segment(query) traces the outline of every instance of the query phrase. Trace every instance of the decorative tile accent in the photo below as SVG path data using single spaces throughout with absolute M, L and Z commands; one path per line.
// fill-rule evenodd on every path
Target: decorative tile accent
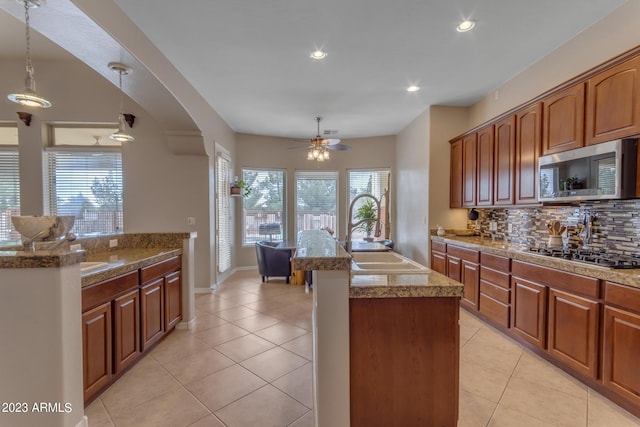
M 575 246 L 581 246 L 582 240 L 578 234 L 578 224 L 584 220 L 585 212 L 589 212 L 593 217 L 592 239 L 589 247 L 593 250 L 605 250 L 610 253 L 615 253 L 628 255 L 640 253 L 640 198 L 631 200 L 589 201 L 567 206 L 548 206 L 525 208 L 509 208 L 477 209 L 480 215 L 477 222 L 483 237 L 495 237 L 518 245 L 535 246 L 546 243 L 549 234 L 546 225 L 555 220 L 560 221 L 568 229 L 569 244 Z M 489 221 L 496 221 L 498 230 L 494 232 L 489 231 Z M 468 221 L 467 227 L 472 229 L 476 227 L 476 221 Z M 512 224 L 512 232 L 508 232 L 508 224 Z

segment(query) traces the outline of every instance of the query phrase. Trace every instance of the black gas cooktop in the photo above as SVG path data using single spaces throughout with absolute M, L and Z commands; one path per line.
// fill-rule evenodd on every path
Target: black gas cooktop
M 597 251 L 581 249 L 568 249 L 537 247 L 530 247 L 526 251 L 542 255 L 574 261 L 581 262 L 608 268 L 619 269 L 631 269 L 640 268 L 640 255 L 624 255 L 608 253 L 604 251 Z

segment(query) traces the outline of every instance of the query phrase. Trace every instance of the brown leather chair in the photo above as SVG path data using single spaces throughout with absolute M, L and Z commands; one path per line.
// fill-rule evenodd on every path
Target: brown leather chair
M 291 265 L 292 250 L 290 249 L 277 248 L 277 242 L 272 242 L 260 241 L 255 244 L 258 264 L 259 273 L 262 277 L 262 282 L 268 281 L 269 277 L 286 277 L 286 283 L 289 283 L 292 272 Z

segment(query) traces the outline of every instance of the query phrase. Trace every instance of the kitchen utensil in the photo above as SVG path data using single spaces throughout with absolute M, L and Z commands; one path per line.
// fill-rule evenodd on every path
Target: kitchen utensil
M 556 236 L 561 234 L 561 230 L 560 232 L 562 226 L 560 222 L 556 220 L 556 221 L 553 222 L 553 227 L 554 233 L 552 234 L 556 235 Z
M 547 224 L 547 227 L 550 235 L 553 235 L 554 231 L 553 230 L 552 224 Z
M 469 211 L 468 215 L 468 219 L 474 221 L 478 219 L 479 217 L 479 212 L 473 208 Z

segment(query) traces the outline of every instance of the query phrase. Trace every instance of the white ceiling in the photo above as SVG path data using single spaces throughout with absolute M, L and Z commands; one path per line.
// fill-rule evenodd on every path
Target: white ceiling
M 149 38 L 204 98 L 236 132 L 297 138 L 310 137 L 316 134 L 314 116 L 323 116 L 322 129 L 336 129 L 340 138 L 396 134 L 430 105 L 470 105 L 623 4 L 625 0 L 415 0 L 190 0 L 186 2 L 171 0 L 113 0 Z M 0 10 L 0 57 L 24 55 L 24 25 L 11 16 Z M 68 56 L 45 39 L 34 35 L 33 57 Z M 454 28 L 464 17 L 477 21 L 475 30 L 459 34 Z M 319 47 L 328 52 L 326 60 L 313 61 L 308 54 Z M 412 84 L 420 86 L 420 92 L 407 93 L 404 88 Z M 45 15 L 47 5 L 36 12 Z

